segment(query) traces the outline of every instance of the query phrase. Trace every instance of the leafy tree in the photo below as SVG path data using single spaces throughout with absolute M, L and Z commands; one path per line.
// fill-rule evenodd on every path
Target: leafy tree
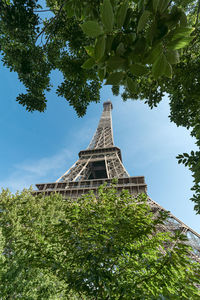
M 169 118 L 179 126 L 183 126 L 191 130 L 191 134 L 197 139 L 197 146 L 200 147 L 200 106 L 199 102 L 200 90 L 199 59 L 200 37 L 199 17 L 200 5 L 200 0 L 124 0 L 87 0 L 47 0 L 45 8 L 36 0 L 0 0 L 0 40 L 2 59 L 5 66 L 18 73 L 19 79 L 26 87 L 27 93 L 18 95 L 17 101 L 29 111 L 39 110 L 44 112 L 46 105 L 45 91 L 50 90 L 50 71 L 56 69 L 63 73 L 63 82 L 58 86 L 57 94 L 67 99 L 81 117 L 85 113 L 88 105 L 92 101 L 99 102 L 99 92 L 103 83 L 112 85 L 113 95 L 119 95 L 119 86 L 123 87 L 122 96 L 123 100 L 132 99 L 143 99 L 152 108 L 158 105 L 165 93 L 169 94 L 171 112 Z M 180 162 L 184 163 L 193 172 L 195 193 L 192 199 L 195 203 L 195 210 L 200 213 L 200 150 L 178 156 Z
M 47 197 L 41 196 L 34 196 L 30 190 L 13 195 L 7 190 L 3 190 L 0 196 L 1 218 L 1 254 L 0 266 L 1 270 L 0 299 L 156 299 L 199 299 L 199 290 L 195 287 L 200 281 L 200 265 L 192 261 L 188 255 L 190 249 L 185 243 L 185 237 L 178 233 L 161 232 L 159 229 L 167 218 L 167 214 L 153 215 L 147 203 L 147 197 L 143 194 L 134 199 L 126 190 L 118 194 L 113 186 L 108 188 L 101 186 L 97 196 L 91 193 L 76 200 L 64 200 L 60 194 L 52 194 Z

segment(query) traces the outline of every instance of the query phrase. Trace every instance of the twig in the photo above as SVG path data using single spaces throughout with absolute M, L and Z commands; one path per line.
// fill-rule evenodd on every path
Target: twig
M 59 10 L 56 16 L 53 17 L 49 23 L 45 25 L 41 32 L 40 32 L 36 38 L 36 42 L 35 40 L 36 43 L 38 39 L 41 35 L 41 34 L 45 32 L 46 28 L 50 26 L 54 21 L 54 20 L 58 19 L 59 16 L 64 6 L 65 2 L 66 1 L 64 1 Z
M 38 35 L 37 35 L 35 43 L 36 41 L 37 43 L 38 38 L 43 34 L 47 27 L 51 25 L 57 16 L 56 16 L 54 17 L 53 17 L 49 23 L 44 26 L 44 27 Z

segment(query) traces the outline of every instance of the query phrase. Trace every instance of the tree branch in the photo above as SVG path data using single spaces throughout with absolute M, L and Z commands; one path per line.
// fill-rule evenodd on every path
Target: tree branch
M 135 286 L 147 280 L 154 278 L 162 269 L 171 259 L 171 257 L 170 256 L 166 256 L 162 264 L 161 265 L 153 275 L 148 276 L 144 276 L 143 279 L 136 283 Z M 175 247 L 179 240 L 178 238 L 173 245 L 172 243 L 172 246 L 170 250 L 172 250 L 173 252 L 174 247 Z
M 47 10 L 35 10 L 32 12 L 38 12 L 36 13 L 45 12 L 50 12 L 48 11 L 54 12 L 54 11 L 50 9 L 45 9 Z
M 47 27 L 51 25 L 57 16 L 56 16 L 54 17 L 53 17 L 49 23 L 44 26 L 44 27 L 38 35 L 37 35 L 35 43 L 36 41 L 37 43 L 38 38 L 44 33 Z
M 65 3 L 65 1 L 64 1 L 61 6 L 57 14 L 57 15 L 54 16 L 48 24 L 47 23 L 38 35 L 37 35 L 35 43 L 36 41 L 37 43 L 38 38 L 45 32 L 46 28 L 50 26 L 55 20 L 57 20 L 60 15 Z

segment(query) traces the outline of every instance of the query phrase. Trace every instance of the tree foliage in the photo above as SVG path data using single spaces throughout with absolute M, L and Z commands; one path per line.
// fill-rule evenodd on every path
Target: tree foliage
M 52 194 L 47 197 L 41 196 L 34 196 L 31 191 L 26 190 L 13 196 L 8 190 L 3 190 L 0 196 L 1 235 L 0 244 L 1 251 L 0 256 L 0 298 L 5 299 L 119 299 L 170 299 L 199 299 L 200 294 L 196 286 L 200 281 L 200 265 L 193 262 L 188 256 L 190 249 L 185 243 L 185 237 L 177 232 L 172 233 L 162 232 L 159 229 L 167 218 L 167 214 L 153 215 L 147 203 L 147 198 L 144 194 L 134 198 L 126 191 L 122 191 L 119 196 L 113 186 L 108 188 L 104 185 L 99 189 L 97 197 L 92 193 L 75 200 L 64 200 L 60 194 Z
M 200 147 L 200 106 L 199 102 L 200 90 L 200 77 L 199 73 L 200 59 L 199 20 L 200 0 L 124 0 L 98 0 L 94 1 L 70 0 L 46 0 L 46 7 L 42 7 L 37 0 L 0 0 L 0 40 L 2 59 L 5 66 L 18 73 L 19 79 L 26 87 L 27 93 L 18 95 L 17 101 L 29 111 L 39 110 L 44 112 L 46 105 L 45 91 L 50 89 L 50 74 L 52 70 L 58 69 L 63 74 L 63 82 L 57 87 L 57 94 L 65 98 L 75 109 L 80 117 L 86 112 L 88 104 L 93 101 L 98 102 L 100 89 L 104 83 L 112 86 L 113 94 L 118 96 L 121 85 L 123 89 L 121 96 L 124 100 L 131 99 L 143 99 L 152 108 L 158 105 L 165 93 L 169 94 L 171 114 L 170 119 L 178 126 L 183 126 L 191 130 L 193 135 L 197 140 L 197 146 Z M 192 199 L 195 203 L 196 212 L 200 214 L 200 150 L 187 156 L 179 156 L 179 161 L 184 163 L 193 171 L 195 195 Z

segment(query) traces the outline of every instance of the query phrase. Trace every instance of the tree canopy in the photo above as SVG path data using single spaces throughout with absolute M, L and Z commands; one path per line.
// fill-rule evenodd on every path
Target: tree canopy
M 118 194 L 114 187 L 107 187 L 105 185 L 100 187 L 97 196 L 91 193 L 75 200 L 65 199 L 59 194 L 52 194 L 46 198 L 42 195 L 36 196 L 29 189 L 15 195 L 4 189 L 0 195 L 0 299 L 7 299 L 116 299 L 199 299 L 200 294 L 197 286 L 200 282 L 200 264 L 196 263 L 189 257 L 190 247 L 185 243 L 186 237 L 177 232 L 171 233 L 160 230 L 167 217 L 166 213 L 153 214 L 147 202 L 147 196 L 142 194 L 135 198 L 125 190 Z
M 93 101 L 98 102 L 100 97 L 99 92 L 104 83 L 112 86 L 113 94 L 118 95 L 122 85 L 121 94 L 123 100 L 132 99 L 143 99 L 152 108 L 158 104 L 166 92 L 169 96 L 171 113 L 169 118 L 178 126 L 183 126 L 191 130 L 191 134 L 197 139 L 197 146 L 200 147 L 200 75 L 199 71 L 200 61 L 199 57 L 200 37 L 199 17 L 200 5 L 200 0 L 124 0 L 98 0 L 94 1 L 70 0 L 47 0 L 44 8 L 38 0 L 0 0 L 0 40 L 2 59 L 5 66 L 18 73 L 19 80 L 25 85 L 27 93 L 18 95 L 17 101 L 29 111 L 44 111 L 46 107 L 45 91 L 49 91 L 51 87 L 50 78 L 51 71 L 57 69 L 63 74 L 63 82 L 57 87 L 57 94 L 65 98 L 74 108 L 80 117 L 84 114 L 89 103 Z M 188 153 L 178 156 L 179 161 L 188 166 L 193 173 L 195 194 L 192 199 L 195 203 L 195 210 L 200 214 L 200 151 Z

